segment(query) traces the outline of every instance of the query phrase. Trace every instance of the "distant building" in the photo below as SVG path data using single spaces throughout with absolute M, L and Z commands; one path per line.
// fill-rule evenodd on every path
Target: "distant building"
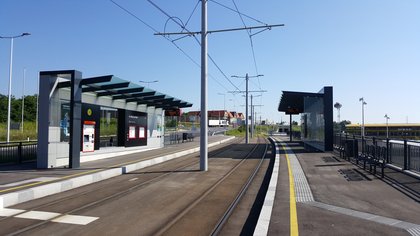
M 234 126 L 235 127 L 240 126 L 243 122 L 244 117 L 243 113 L 239 113 L 234 111 L 229 112 L 232 114 L 232 118 L 230 120 L 230 124 Z
M 232 125 L 235 127 L 241 123 L 243 119 L 243 115 L 242 113 L 232 112 L 225 110 L 209 110 L 208 113 L 209 126 L 225 126 Z M 191 111 L 186 114 L 186 121 L 189 122 L 195 122 L 199 123 L 200 121 L 200 111 Z
M 409 139 L 420 139 L 420 123 L 413 123 L 409 124 L 403 123 L 398 124 L 397 122 L 392 124 L 388 124 L 388 132 L 390 138 Z M 373 136 L 386 138 L 387 134 L 386 133 L 387 124 L 365 124 L 365 136 Z M 350 134 L 361 135 L 361 124 L 347 124 L 346 127 L 346 132 Z

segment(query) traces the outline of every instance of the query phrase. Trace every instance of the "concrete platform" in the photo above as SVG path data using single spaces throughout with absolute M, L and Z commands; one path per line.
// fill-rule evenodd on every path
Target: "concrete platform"
M 272 211 L 267 232 L 268 235 L 285 235 L 297 232 L 303 235 L 420 235 L 420 203 L 392 185 L 401 181 L 415 193 L 420 186 L 420 180 L 403 174 L 399 175 L 394 171 L 387 170 L 388 177 L 383 180 L 346 161 L 335 156 L 331 153 L 305 151 L 299 143 L 281 143 L 278 157 L 279 159 L 277 186 L 275 190 L 275 198 L 272 204 Z M 266 235 L 256 231 L 255 235 Z
M 0 167 L 0 209 L 9 206 L 65 191 L 120 175 L 182 156 L 194 153 L 199 151 L 199 137 L 192 142 L 188 142 L 170 145 L 160 149 L 146 150 L 129 154 L 121 155 L 121 152 L 112 153 L 108 151 L 101 154 L 96 154 L 94 161 L 81 163 L 81 167 L 76 169 L 61 168 L 45 169 L 36 169 L 35 163 L 27 163 L 22 165 L 6 166 Z M 234 137 L 222 136 L 210 136 L 208 147 L 212 147 L 234 139 Z M 123 150 L 125 152 L 134 150 Z M 116 157 L 109 158 L 113 155 Z

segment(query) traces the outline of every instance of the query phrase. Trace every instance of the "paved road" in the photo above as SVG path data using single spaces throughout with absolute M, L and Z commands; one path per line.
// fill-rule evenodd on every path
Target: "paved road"
M 210 153 L 209 166 L 209 172 L 198 172 L 198 159 L 196 155 L 190 155 L 97 183 L 37 200 L 13 206 L 13 209 L 25 211 L 16 215 L 0 218 L 0 234 L 41 235 L 144 235 L 154 235 L 158 234 L 169 235 L 197 235 L 203 232 L 209 234 L 241 188 L 249 173 L 257 164 L 261 156 L 262 148 L 258 148 L 256 152 L 235 170 L 234 174 L 226 178 L 221 185 L 211 191 L 206 197 L 197 202 L 198 199 L 221 179 L 247 155 L 255 145 L 235 144 L 226 149 L 217 150 Z M 237 233 L 243 228 L 239 227 Z M 270 162 L 267 158 L 264 162 Z

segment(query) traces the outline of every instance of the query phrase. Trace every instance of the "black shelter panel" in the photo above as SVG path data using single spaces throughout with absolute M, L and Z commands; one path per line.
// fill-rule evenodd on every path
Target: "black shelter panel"
M 118 138 L 118 146 L 132 147 L 135 146 L 147 146 L 147 113 L 140 112 L 120 109 L 118 111 L 118 136 L 123 138 Z
M 301 138 L 304 143 L 317 149 L 324 151 L 332 151 L 333 127 L 333 87 L 325 86 L 317 93 L 298 92 L 290 91 L 283 91 L 277 111 L 284 112 L 289 115 L 297 114 L 301 114 Z M 293 123 L 291 119 L 289 123 Z
M 81 124 L 81 133 L 83 136 L 83 126 L 86 121 L 90 123 L 93 121 L 94 123 L 95 121 L 95 133 L 94 148 L 95 150 L 99 150 L 100 146 L 100 106 L 92 104 L 82 103 Z M 82 144 L 80 149 L 82 152 L 83 146 L 83 145 Z M 81 139 L 81 143 L 83 141 L 82 137 Z

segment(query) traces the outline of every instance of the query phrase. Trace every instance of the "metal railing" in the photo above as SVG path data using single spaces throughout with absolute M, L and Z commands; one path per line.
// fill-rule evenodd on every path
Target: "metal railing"
M 336 134 L 334 137 L 334 149 L 338 151 L 350 159 L 353 158 L 357 163 L 365 157 L 371 157 L 376 160 L 379 160 L 385 164 L 391 164 L 400 168 L 403 170 L 409 170 L 415 172 L 420 173 L 420 142 L 414 141 L 390 139 L 386 139 L 367 136 L 363 137 L 354 135 L 342 134 Z
M 13 163 L 21 163 L 31 161 L 35 161 L 37 156 L 37 141 L 29 141 L 25 142 L 18 142 L 0 143 L 0 164 Z

